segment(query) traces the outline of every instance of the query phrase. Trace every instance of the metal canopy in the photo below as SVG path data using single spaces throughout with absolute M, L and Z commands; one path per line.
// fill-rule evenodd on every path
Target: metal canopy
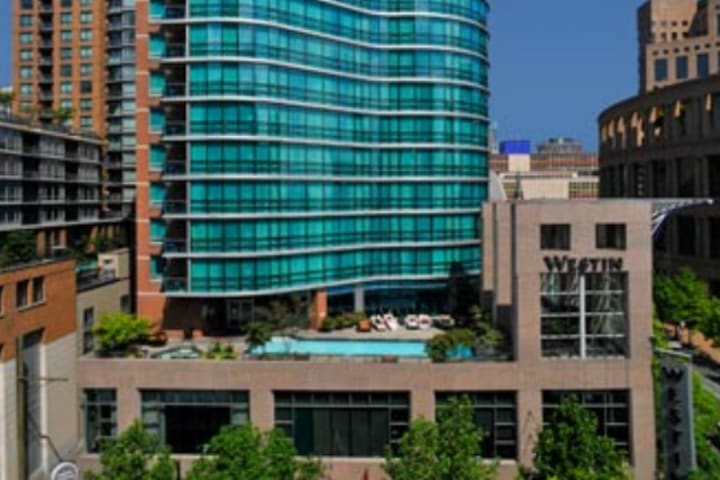
M 676 198 L 672 199 L 652 199 L 652 235 L 655 240 L 660 233 L 665 222 L 671 215 L 676 213 L 681 210 L 700 206 L 713 205 L 715 200 L 709 198 Z

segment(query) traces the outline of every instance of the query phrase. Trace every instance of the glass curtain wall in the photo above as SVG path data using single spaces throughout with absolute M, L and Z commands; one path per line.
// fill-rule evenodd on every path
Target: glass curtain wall
M 403 0 L 357 0 L 328 3 L 316 0 L 188 0 L 186 7 L 153 0 L 151 18 L 164 24 L 157 51 L 164 56 L 165 78 L 153 75 L 153 89 L 165 88 L 166 120 L 154 122 L 165 131 L 162 146 L 168 161 L 183 161 L 166 180 L 168 196 L 177 191 L 185 204 L 173 205 L 168 231 L 173 230 L 172 222 L 184 222 L 189 242 L 186 251 L 173 253 L 167 268 L 180 261 L 188 278 L 186 289 L 193 294 L 249 294 L 289 288 L 308 289 L 384 280 L 438 282 L 459 266 L 471 275 L 480 273 L 480 208 L 487 195 L 487 150 L 488 118 L 486 1 L 478 0 L 411 2 Z

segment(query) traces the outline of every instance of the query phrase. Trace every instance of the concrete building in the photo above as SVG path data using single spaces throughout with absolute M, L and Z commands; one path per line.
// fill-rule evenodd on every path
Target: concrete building
M 0 401 L 0 480 L 46 480 L 55 465 L 62 461 L 73 460 L 82 449 L 81 405 L 76 382 L 76 358 L 93 350 L 91 328 L 103 314 L 129 310 L 132 306 L 130 294 L 128 249 L 99 255 L 99 267 L 94 271 L 77 272 L 75 260 L 69 258 L 41 260 L 0 270 L 0 387 L 3 393 Z
M 134 30 L 135 2 L 131 0 L 91 1 L 83 0 L 13 0 L 13 36 L 14 40 L 13 65 L 15 92 L 14 111 L 46 123 L 63 123 L 77 130 L 91 131 L 107 141 L 108 174 L 108 201 L 110 209 L 127 215 L 131 213 L 134 199 L 135 139 L 135 34 Z
M 75 260 L 44 262 L 0 271 L 0 318 L 0 383 L 3 393 L 0 398 L 0 480 L 45 479 L 54 465 L 64 459 L 72 458 L 77 454 L 79 434 L 78 401 L 75 380 L 76 347 L 74 290 L 75 284 Z
M 333 479 L 361 479 L 367 468 L 370 480 L 384 479 L 381 468 L 385 445 L 394 445 L 407 429 L 411 419 L 420 416 L 432 419 L 449 395 L 469 394 L 488 437 L 480 447 L 484 457 L 500 459 L 501 480 L 514 479 L 519 465 L 530 463 L 536 434 L 563 396 L 574 393 L 598 417 L 601 432 L 615 439 L 619 448 L 628 452 L 636 478 L 654 478 L 655 454 L 653 396 L 651 370 L 652 260 L 649 248 L 651 204 L 639 201 L 529 201 L 486 204 L 483 223 L 483 289 L 497 321 L 508 334 L 510 346 L 502 360 L 479 357 L 469 362 L 436 364 L 423 357 L 396 357 L 381 362 L 379 356 L 310 356 L 265 360 L 244 353 L 245 345 L 233 344 L 241 356 L 238 360 L 214 361 L 187 358 L 190 352 L 199 353 L 210 345 L 201 339 L 148 351 L 146 358 L 99 358 L 87 355 L 78 361 L 78 381 L 85 398 L 85 451 L 78 460 L 84 469 L 97 465 L 97 440 L 122 430 L 139 418 L 187 465 L 222 424 L 251 422 L 263 429 L 281 428 L 290 436 L 301 453 L 319 456 L 329 467 Z M 404 339 L 413 332 L 342 335 L 356 346 L 369 339 Z
M 480 270 L 479 210 L 487 194 L 487 1 L 423 3 L 409 20 L 390 12 L 361 10 L 355 2 L 281 2 L 271 7 L 257 0 L 249 10 L 234 3 L 191 2 L 188 6 L 157 0 L 137 0 L 137 41 L 137 278 L 139 311 L 171 329 L 232 329 L 252 317 L 255 303 L 285 293 L 310 297 L 317 321 L 330 309 L 383 308 L 391 303 L 401 308 L 442 308 L 441 295 L 453 265 L 478 278 Z
M 599 116 L 600 138 L 601 190 L 602 197 L 676 198 L 685 201 L 720 198 L 720 147 L 720 76 L 686 82 L 626 100 L 608 108 Z M 682 266 L 689 266 L 700 276 L 709 281 L 713 293 L 720 296 L 720 206 L 707 205 L 701 207 L 684 209 L 671 217 L 657 239 L 655 247 L 656 265 L 659 270 L 673 271 Z
M 706 77 L 720 72 L 720 0 L 649 0 L 638 9 L 639 72 L 640 84 L 639 89 L 642 93 L 694 79 Z
M 490 155 L 490 170 L 498 175 L 506 199 L 597 199 L 599 187 L 597 155 L 585 151 L 580 143 L 568 138 L 553 138 L 538 145 L 536 152 L 532 152 L 531 142 L 525 140 L 501 142 L 499 151 Z
M 122 236 L 122 228 L 119 218 L 108 213 L 103 197 L 103 182 L 102 143 L 96 136 L 75 134 L 63 128 L 43 128 L 10 115 L 0 115 L 0 239 L 7 233 L 18 230 L 29 230 L 36 233 L 38 252 L 41 257 L 47 257 L 70 248 L 85 248 L 84 243 L 97 237 L 118 238 Z

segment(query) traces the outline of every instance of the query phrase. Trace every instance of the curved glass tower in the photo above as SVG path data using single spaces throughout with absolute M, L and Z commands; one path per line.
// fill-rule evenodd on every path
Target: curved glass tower
M 157 57 L 161 68 L 150 73 L 151 83 L 165 87 L 158 107 L 150 109 L 150 130 L 160 133 L 149 154 L 164 166 L 163 218 L 154 220 L 165 239 L 162 257 L 153 260 L 165 276 L 165 295 L 183 297 L 251 297 L 285 292 L 322 291 L 340 295 L 349 291 L 399 288 L 410 291 L 443 286 L 451 271 L 480 273 L 480 210 L 487 193 L 487 1 L 475 0 L 190 0 L 181 8 L 156 0 L 151 3 L 151 22 L 161 26 L 150 38 L 151 56 Z

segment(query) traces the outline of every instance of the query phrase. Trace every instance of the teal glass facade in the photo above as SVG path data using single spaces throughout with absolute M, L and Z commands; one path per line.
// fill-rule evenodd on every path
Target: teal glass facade
M 472 275 L 480 272 L 480 208 L 487 196 L 488 152 L 487 3 L 482 0 L 189 0 L 184 8 L 153 0 L 150 20 L 163 26 L 151 39 L 152 50 L 163 58 L 164 79 L 153 73 L 151 89 L 164 88 L 164 117 L 153 115 L 152 126 L 163 129 L 162 143 L 151 148 L 153 164 L 162 164 L 166 186 L 164 215 L 167 237 L 180 238 L 182 247 L 165 250 L 165 277 L 172 279 L 166 292 L 182 295 L 249 296 L 280 291 L 319 289 L 374 282 L 430 282 L 436 284 L 459 266 Z

